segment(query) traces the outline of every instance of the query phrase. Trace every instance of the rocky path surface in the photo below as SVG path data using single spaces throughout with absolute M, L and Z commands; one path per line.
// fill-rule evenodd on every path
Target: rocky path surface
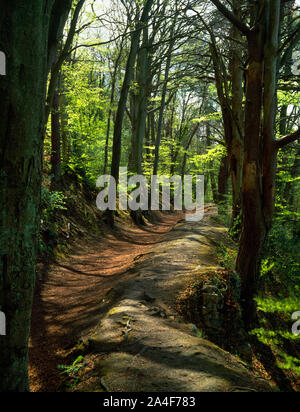
M 70 351 L 80 336 L 88 331 L 98 323 L 99 319 L 107 310 L 102 301 L 110 289 L 135 276 L 134 265 L 135 260 L 163 240 L 165 236 L 183 216 L 179 214 L 165 214 L 158 216 L 159 220 L 155 223 L 143 228 L 139 228 L 132 224 L 118 224 L 113 231 L 106 227 L 102 228 L 102 238 L 98 238 L 80 241 L 74 248 L 72 256 L 49 265 L 46 263 L 38 268 L 38 279 L 34 302 L 29 353 L 30 360 L 29 371 L 31 386 L 31 391 L 53 392 L 59 390 L 63 381 L 63 377 L 59 375 L 58 366 L 69 362 Z
M 200 338 L 195 326 L 184 322 L 175 311 L 175 299 L 195 272 L 218 269 L 214 245 L 216 240 L 225 236 L 225 230 L 210 219 L 211 213 L 207 213 L 204 220 L 196 224 L 182 221 L 143 257 L 135 266 L 135 276 L 127 280 L 110 292 L 112 302 L 97 326 L 82 342 L 89 348 L 84 363 L 85 367 L 80 376 L 79 391 L 156 392 L 232 392 L 269 391 L 270 387 L 250 373 L 241 361 L 210 342 Z

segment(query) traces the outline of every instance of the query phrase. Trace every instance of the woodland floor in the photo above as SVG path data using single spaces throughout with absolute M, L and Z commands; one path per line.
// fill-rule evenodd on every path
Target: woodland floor
M 210 271 L 219 269 L 215 251 L 216 242 L 226 239 L 226 229 L 210 219 L 215 210 L 208 205 L 204 221 L 195 224 L 186 222 L 181 214 L 160 215 L 160 222 L 139 228 L 131 224 L 118 224 L 114 230 L 104 229 L 101 239 L 85 241 L 77 245 L 70 257 L 39 268 L 39 280 L 35 298 L 30 346 L 30 370 L 31 390 L 48 392 L 69 390 L 63 385 L 65 378 L 58 373 L 57 365 L 71 365 L 80 352 L 84 355 L 84 363 L 79 375 L 78 384 L 71 389 L 86 392 L 109 391 L 138 392 L 142 391 L 157 392 L 163 390 L 168 392 L 203 391 L 263 391 L 271 388 L 265 379 L 245 367 L 243 362 L 206 340 L 199 338 L 192 325 L 182 319 L 176 311 L 176 298 L 190 280 Z M 83 347 L 78 351 L 79 338 L 83 338 Z
M 71 349 L 79 337 L 96 325 L 103 310 L 102 302 L 108 291 L 136 274 L 129 270 L 134 266 L 135 260 L 161 241 L 173 228 L 183 216 L 182 214 L 161 214 L 161 221 L 143 228 L 139 228 L 133 224 L 124 226 L 118 225 L 114 231 L 104 226 L 102 239 L 84 241 L 75 247 L 71 257 L 58 262 L 40 266 L 38 272 L 38 282 L 35 296 L 32 321 L 32 330 L 30 342 L 30 365 L 29 372 L 32 392 L 49 392 L 58 391 L 64 379 L 59 376 L 57 366 L 66 363 Z

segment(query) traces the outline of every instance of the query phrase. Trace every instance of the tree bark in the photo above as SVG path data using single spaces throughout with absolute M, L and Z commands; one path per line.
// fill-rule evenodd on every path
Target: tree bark
M 168 82 L 169 74 L 171 66 L 172 58 L 172 54 L 175 42 L 173 38 L 175 29 L 176 19 L 171 29 L 171 38 L 170 43 L 167 54 L 167 58 L 165 72 L 165 79 L 163 87 L 162 94 L 161 105 L 159 114 L 158 127 L 157 136 L 155 146 L 155 155 L 153 171 L 154 176 L 158 174 L 159 158 L 162 135 L 164 117 L 164 113 L 166 104 L 166 100 L 168 88 Z
M 225 156 L 221 159 L 221 161 L 218 178 L 218 200 L 219 214 L 224 213 L 225 208 L 226 208 L 228 192 L 228 182 L 230 175 L 229 165 L 228 158 L 229 157 Z
M 113 147 L 113 154 L 112 161 L 111 174 L 115 179 L 117 183 L 119 180 L 119 172 L 121 157 L 122 131 L 124 117 L 125 113 L 129 90 L 134 73 L 134 67 L 137 55 L 139 48 L 140 39 L 142 31 L 146 22 L 154 0 L 147 0 L 144 7 L 142 15 L 137 25 L 136 30 L 132 33 L 131 46 L 129 56 L 127 62 L 125 77 L 123 83 L 120 96 L 116 118 L 114 130 Z
M 245 129 L 245 144 L 242 193 L 243 211 L 243 226 L 237 261 L 237 271 L 242 279 L 242 286 L 241 297 L 244 319 L 246 327 L 251 327 L 255 321 L 256 309 L 254 298 L 257 291 L 257 283 L 264 244 L 272 223 L 274 201 L 277 152 L 275 146 L 275 112 L 277 101 L 276 97 L 278 58 L 278 44 L 280 24 L 280 0 L 265 1 L 257 29 L 248 35 L 249 57 L 249 63 L 247 73 L 246 114 Z M 256 10 L 258 15 L 261 10 Z
M 56 87 L 58 80 L 59 74 L 61 70 L 63 64 L 70 54 L 71 47 L 75 36 L 77 23 L 83 6 L 86 0 L 78 0 L 73 14 L 69 32 L 65 43 L 62 50 L 59 55 L 52 67 L 51 75 L 47 92 L 45 113 L 46 115 L 45 122 L 47 124 L 51 110 Z
M 234 40 L 231 53 L 231 59 L 230 68 L 232 80 L 232 138 L 228 149 L 230 170 L 232 186 L 232 215 L 231 228 L 234 225 L 241 212 L 242 207 L 241 200 L 243 160 L 243 146 L 244 142 L 243 125 L 244 120 L 243 99 L 244 94 L 243 89 L 243 78 L 244 74 L 242 66 L 242 51 L 239 42 L 243 39 L 238 29 L 233 25 L 232 34 Z M 239 19 L 241 15 L 240 8 L 240 0 L 233 0 L 233 12 Z M 237 240 L 240 234 L 237 232 L 235 236 Z
M 208 170 L 209 168 L 209 176 L 211 184 L 211 186 L 214 204 L 215 203 L 217 206 L 219 198 L 218 197 L 218 190 L 216 182 L 216 180 L 213 169 L 213 161 L 209 161 Z M 206 137 L 207 147 L 210 148 L 211 146 L 211 131 L 209 123 L 207 123 L 206 128 Z
M 114 68 L 111 80 L 112 84 L 111 94 L 110 99 L 110 103 L 108 117 L 106 136 L 105 151 L 104 158 L 103 175 L 107 175 L 108 163 L 109 142 L 110 138 L 111 126 L 113 114 L 113 107 L 115 99 L 115 91 L 117 83 L 117 78 L 118 70 L 120 62 L 122 55 L 124 39 L 124 37 L 123 37 L 118 55 L 114 65 Z
M 51 170 L 52 175 L 51 184 L 52 190 L 57 190 L 60 188 L 62 175 L 61 154 L 61 137 L 60 114 L 60 106 L 59 91 L 57 87 L 56 89 L 53 98 L 51 116 L 51 160 L 52 172 Z
M 45 99 L 48 70 L 51 66 L 61 32 L 72 1 L 55 1 L 39 0 L 31 2 L 25 0 L 1 1 L 0 34 L 0 46 L 7 56 L 7 76 L 0 78 L 0 188 L 0 202 L 1 206 L 0 225 L 0 310 L 6 314 L 7 324 L 7 336 L 0 338 L 0 368 L 1 372 L 0 392 L 22 392 L 29 391 L 28 372 L 28 343 L 35 278 L 35 268 L 37 241 L 39 234 L 39 211 L 41 180 L 42 148 L 44 132 Z
M 142 174 L 142 166 L 143 144 L 145 139 L 146 131 L 147 110 L 149 93 L 152 79 L 149 78 L 150 74 L 149 72 L 150 64 L 148 53 L 148 22 L 146 18 L 145 22 L 146 26 L 143 30 L 143 41 L 138 55 L 137 70 L 137 84 L 138 88 L 137 93 L 133 94 L 134 101 L 133 112 L 134 123 L 132 136 L 131 161 L 129 165 L 129 171 L 135 174 Z M 148 14 L 147 18 L 149 18 Z

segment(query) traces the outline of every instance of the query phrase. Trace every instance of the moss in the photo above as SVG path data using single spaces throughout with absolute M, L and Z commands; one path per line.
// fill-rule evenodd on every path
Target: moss
M 119 307 L 115 307 L 111 309 L 110 310 L 107 314 L 108 317 L 110 317 L 116 314 L 120 313 L 120 309 Z

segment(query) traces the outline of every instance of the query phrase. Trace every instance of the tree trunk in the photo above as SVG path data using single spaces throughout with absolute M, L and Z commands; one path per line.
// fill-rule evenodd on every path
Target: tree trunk
M 120 51 L 115 62 L 114 69 L 112 76 L 111 83 L 112 81 L 112 86 L 110 99 L 110 103 L 108 117 L 106 136 L 105 150 L 104 159 L 103 175 L 107 175 L 108 164 L 108 160 L 109 144 L 111 127 L 111 123 L 113 115 L 113 106 L 115 99 L 115 91 L 117 83 L 117 77 L 119 65 L 122 56 L 122 52 L 124 40 L 124 37 L 121 42 Z
M 165 79 L 162 92 L 161 106 L 160 108 L 158 126 L 157 136 L 155 146 L 155 155 L 153 171 L 154 176 L 158 174 L 159 158 L 162 135 L 164 117 L 164 113 L 166 104 L 166 100 L 168 88 L 168 82 L 169 74 L 171 67 L 172 58 L 172 54 L 175 42 L 175 40 L 173 39 L 176 21 L 175 19 L 171 31 L 171 38 L 170 43 L 167 54 L 167 58 L 165 72 Z
M 35 278 L 35 268 L 37 241 L 39 234 L 39 211 L 41 180 L 42 147 L 44 132 L 44 125 L 46 86 L 48 70 L 53 61 L 49 61 L 55 54 L 57 43 L 71 5 L 71 1 L 50 1 L 42 0 L 31 2 L 24 0 L 17 0 L 9 2 L 1 0 L 0 32 L 0 46 L 7 56 L 7 76 L 0 78 L 0 160 L 0 202 L 1 206 L 0 225 L 0 310 L 6 314 L 7 324 L 7 336 L 0 338 L 0 368 L 1 372 L 0 392 L 22 392 L 29 391 L 28 372 L 28 343 Z
M 255 320 L 256 310 L 254 299 L 257 289 L 257 284 L 263 248 L 268 232 L 271 228 L 274 204 L 276 167 L 277 153 L 275 149 L 275 111 L 277 102 L 276 98 L 278 45 L 279 33 L 280 0 L 267 1 L 262 11 L 260 22 L 256 31 L 248 35 L 249 59 L 247 74 L 246 118 L 245 125 L 245 145 L 242 194 L 243 210 L 243 226 L 237 261 L 237 271 L 242 279 L 242 286 L 241 297 L 245 326 L 250 328 Z
M 231 62 L 232 90 L 232 138 L 228 149 L 230 170 L 232 186 L 232 215 L 231 228 L 235 224 L 237 219 L 240 215 L 241 211 L 241 199 L 243 160 L 243 146 L 244 142 L 243 127 L 244 118 L 243 103 L 243 98 L 244 94 L 243 89 L 243 78 L 244 74 L 242 66 L 242 51 L 239 42 L 243 39 L 238 29 L 234 25 L 232 31 L 232 35 L 235 42 L 233 42 L 231 54 Z M 233 12 L 239 19 L 241 15 L 240 8 L 240 0 L 233 0 Z M 235 235 L 237 240 L 239 236 L 239 229 Z
M 231 177 L 232 185 L 232 227 L 234 222 L 239 215 L 241 210 L 241 194 L 242 176 L 243 144 L 242 126 L 243 118 L 243 71 L 241 65 L 242 56 L 241 47 L 238 43 L 242 40 L 238 28 L 232 27 L 232 36 L 235 41 L 232 46 L 230 64 L 230 73 L 232 80 L 231 92 L 232 96 L 230 99 L 227 71 L 221 57 L 218 52 L 216 39 L 211 31 L 212 42 L 211 49 L 213 59 L 216 83 L 218 95 L 221 104 L 224 129 L 224 135 L 229 165 L 229 173 Z M 240 17 L 240 5 L 238 1 L 233 0 L 233 12 L 236 17 Z M 226 190 L 226 183 L 220 174 L 221 182 L 221 191 Z M 223 162 L 220 172 L 228 172 Z M 222 192 L 220 201 L 223 202 Z
M 133 132 L 133 137 L 131 153 L 131 161 L 129 167 L 129 171 L 138 175 L 142 174 L 142 166 L 143 144 L 145 139 L 146 131 L 147 109 L 149 93 L 149 70 L 148 45 L 148 25 L 143 30 L 143 40 L 142 45 L 139 51 L 137 66 L 137 79 L 138 89 L 137 94 L 134 94 L 133 117 L 134 121 Z M 147 19 L 145 24 L 148 24 Z M 149 18 L 148 14 L 147 18 Z
M 60 114 L 60 105 L 59 92 L 57 87 L 53 97 L 53 101 L 51 115 L 51 144 L 52 142 L 51 151 L 51 155 L 52 177 L 51 184 L 52 190 L 59 190 L 61 183 L 62 172 L 61 161 L 61 137 Z
M 66 167 L 69 165 L 71 150 L 71 145 L 70 136 L 67 129 L 68 123 L 68 117 L 65 106 L 66 106 L 66 98 L 64 94 L 63 87 L 62 88 L 59 98 L 60 116 L 61 134 L 62 156 L 63 166 Z M 62 87 L 63 85 L 64 84 L 62 80 Z
M 188 151 L 193 141 L 193 140 L 199 129 L 200 125 L 198 122 L 193 129 L 184 148 L 184 156 L 183 160 L 181 173 L 182 181 L 184 180 L 184 176 L 186 171 L 186 166 L 188 158 Z
M 247 71 L 246 111 L 245 128 L 245 146 L 243 172 L 242 197 L 243 211 L 243 225 L 237 261 L 237 271 L 240 275 L 242 280 L 241 300 L 243 309 L 244 321 L 246 327 L 251 327 L 256 314 L 256 310 L 254 300 L 262 250 L 267 231 L 264 223 L 262 207 L 261 187 L 260 140 L 262 104 L 264 47 L 263 41 L 264 31 L 264 22 L 260 23 L 259 32 L 251 34 L 248 39 L 249 47 L 249 63 Z
M 154 0 L 147 0 L 145 4 L 141 18 L 137 25 L 137 29 L 133 32 L 131 42 L 131 47 L 127 63 L 125 76 L 122 88 L 117 112 L 114 131 L 112 165 L 111 170 L 111 174 L 115 179 L 117 183 L 119 180 L 119 172 L 121 157 L 122 131 L 123 123 L 130 86 L 134 73 L 134 67 L 139 47 L 141 33 L 146 22 Z
M 209 161 L 208 170 L 209 168 L 209 176 L 211 184 L 212 193 L 213 197 L 213 200 L 216 205 L 218 204 L 218 190 L 216 182 L 216 180 L 213 169 L 213 161 Z M 207 123 L 206 128 L 206 136 L 207 146 L 208 148 L 211 147 L 211 141 L 210 139 L 211 135 L 211 131 L 209 123 Z
M 78 0 L 78 1 L 74 10 L 67 38 L 62 50 L 57 59 L 53 65 L 48 87 L 46 100 L 45 115 L 45 121 L 47 125 L 50 114 L 52 106 L 53 99 L 60 72 L 63 64 L 70 54 L 70 50 L 76 33 L 76 28 L 80 13 L 84 5 L 85 0 Z M 60 42 L 62 35 L 59 39 Z M 61 3 L 64 4 L 63 0 Z
M 226 207 L 227 202 L 228 190 L 228 182 L 230 175 L 229 165 L 228 158 L 229 157 L 225 156 L 221 159 L 221 161 L 218 178 L 218 198 L 219 214 L 223 213 Z

